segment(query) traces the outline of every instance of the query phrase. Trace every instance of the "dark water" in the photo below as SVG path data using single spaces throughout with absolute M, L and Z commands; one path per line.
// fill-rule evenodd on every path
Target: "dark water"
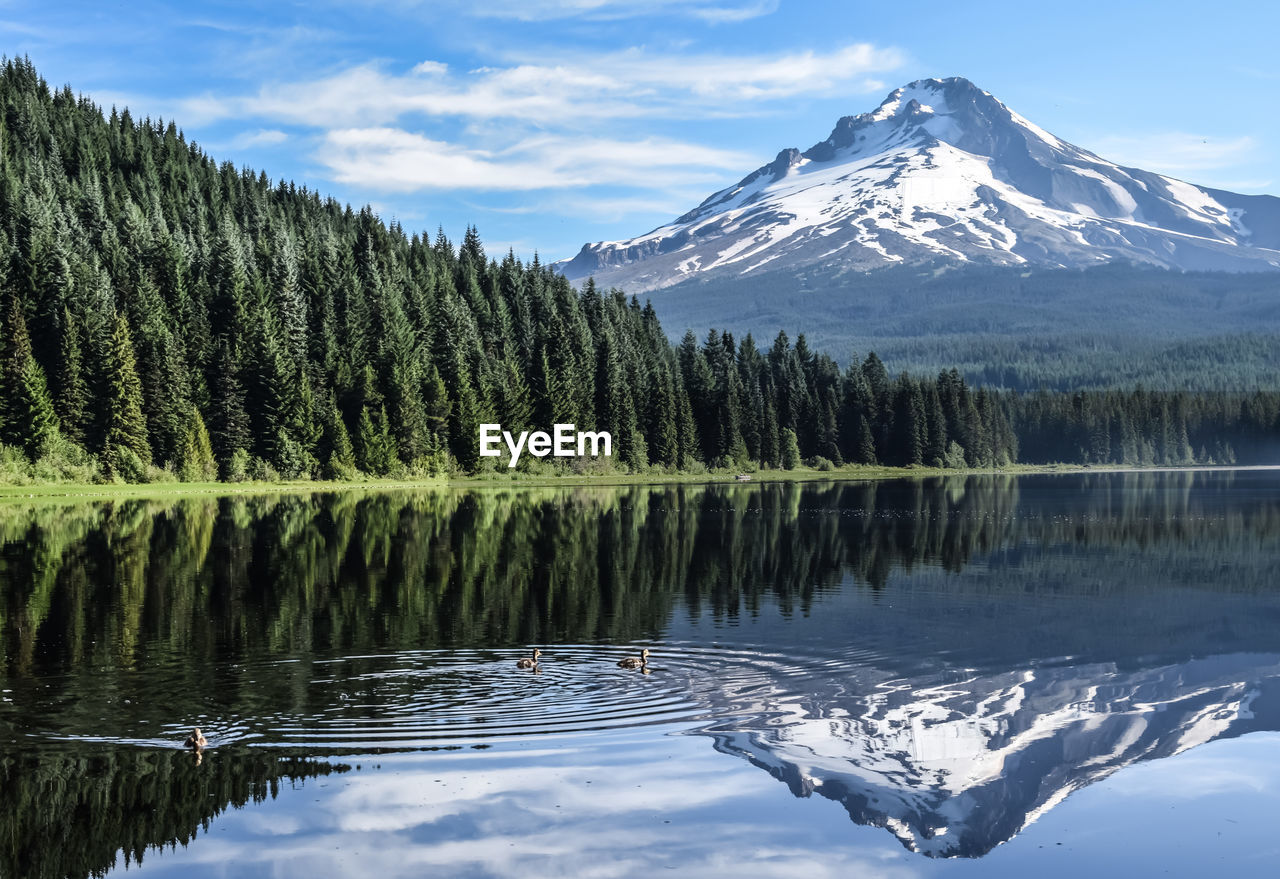
M 0 508 L 0 877 L 88 876 L 121 871 L 192 876 L 638 876 L 665 870 L 686 876 L 1167 875 L 1274 875 L 1280 807 L 1280 472 L 1241 471 L 964 478 L 872 483 L 647 487 L 325 495 Z M 193 724 L 212 742 L 200 760 L 178 746 Z M 644 646 L 654 651 L 648 675 L 614 665 Z M 518 670 L 514 661 L 535 645 L 544 650 L 539 674 Z

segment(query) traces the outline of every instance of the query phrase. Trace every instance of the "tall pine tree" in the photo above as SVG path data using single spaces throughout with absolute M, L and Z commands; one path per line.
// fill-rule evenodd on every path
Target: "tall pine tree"
M 110 356 L 107 368 L 105 393 L 107 418 L 106 445 L 108 452 L 126 448 L 145 466 L 151 463 L 152 455 L 147 433 L 147 426 L 142 410 L 143 397 L 142 385 L 137 373 L 134 349 L 130 329 L 123 314 L 117 312 L 109 350 Z

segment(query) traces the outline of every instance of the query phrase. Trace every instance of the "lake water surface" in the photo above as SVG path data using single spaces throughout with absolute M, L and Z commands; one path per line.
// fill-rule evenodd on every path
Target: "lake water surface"
M 1218 471 L 967 477 L 910 481 L 357 493 L 0 507 L 0 877 L 127 875 L 326 876 L 881 876 L 1276 875 L 1280 805 L 1280 472 Z M 200 758 L 179 746 L 194 724 L 211 739 Z M 653 652 L 647 674 L 615 666 L 646 646 Z M 537 674 L 514 666 L 535 645 L 544 652 Z

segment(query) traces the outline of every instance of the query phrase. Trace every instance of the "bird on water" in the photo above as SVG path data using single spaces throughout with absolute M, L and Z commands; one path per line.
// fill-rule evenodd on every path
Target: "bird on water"
M 199 728 L 194 728 L 192 732 L 183 743 L 184 747 L 194 749 L 198 751 L 208 745 L 207 740 Z
M 531 657 L 527 657 L 520 659 L 516 664 L 518 669 L 536 669 L 538 665 L 538 659 L 540 655 L 540 650 L 535 647 Z
M 639 657 L 630 656 L 624 658 L 617 663 L 618 667 L 628 669 L 639 669 L 647 667 L 649 651 L 646 647 Z

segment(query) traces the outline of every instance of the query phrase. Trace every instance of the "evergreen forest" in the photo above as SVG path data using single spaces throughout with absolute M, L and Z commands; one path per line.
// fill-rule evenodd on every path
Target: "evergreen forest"
M 973 386 L 958 370 L 896 375 L 873 353 L 838 362 L 799 335 L 765 341 L 715 330 L 671 344 L 652 306 L 588 282 L 580 291 L 540 260 L 488 256 L 474 227 L 459 242 L 414 233 L 303 187 L 211 158 L 169 121 L 133 118 L 127 109 L 108 113 L 66 87 L 52 91 L 27 59 L 10 59 L 0 74 L 0 481 L 186 481 L 429 476 L 506 466 L 479 454 L 479 424 L 496 422 L 512 432 L 568 423 L 614 435 L 613 471 L 631 472 L 865 464 L 988 467 L 1016 462 L 1163 463 L 1275 461 L 1280 429 L 1280 391 L 1098 389 L 1028 392 Z M 522 468 L 554 466 L 525 455 Z
M 1003 390 L 1100 390 L 1141 385 L 1154 390 L 1232 391 L 1280 389 L 1280 272 L 1182 272 L 1118 263 L 1081 269 L 941 264 L 889 267 L 863 273 L 839 266 L 754 270 L 743 275 L 698 277 L 651 293 L 654 304 L 668 326 L 718 326 L 740 337 L 749 331 L 768 338 L 780 327 L 804 329 L 813 348 L 837 352 L 874 350 L 895 369 L 926 375 L 954 367 L 969 382 Z

